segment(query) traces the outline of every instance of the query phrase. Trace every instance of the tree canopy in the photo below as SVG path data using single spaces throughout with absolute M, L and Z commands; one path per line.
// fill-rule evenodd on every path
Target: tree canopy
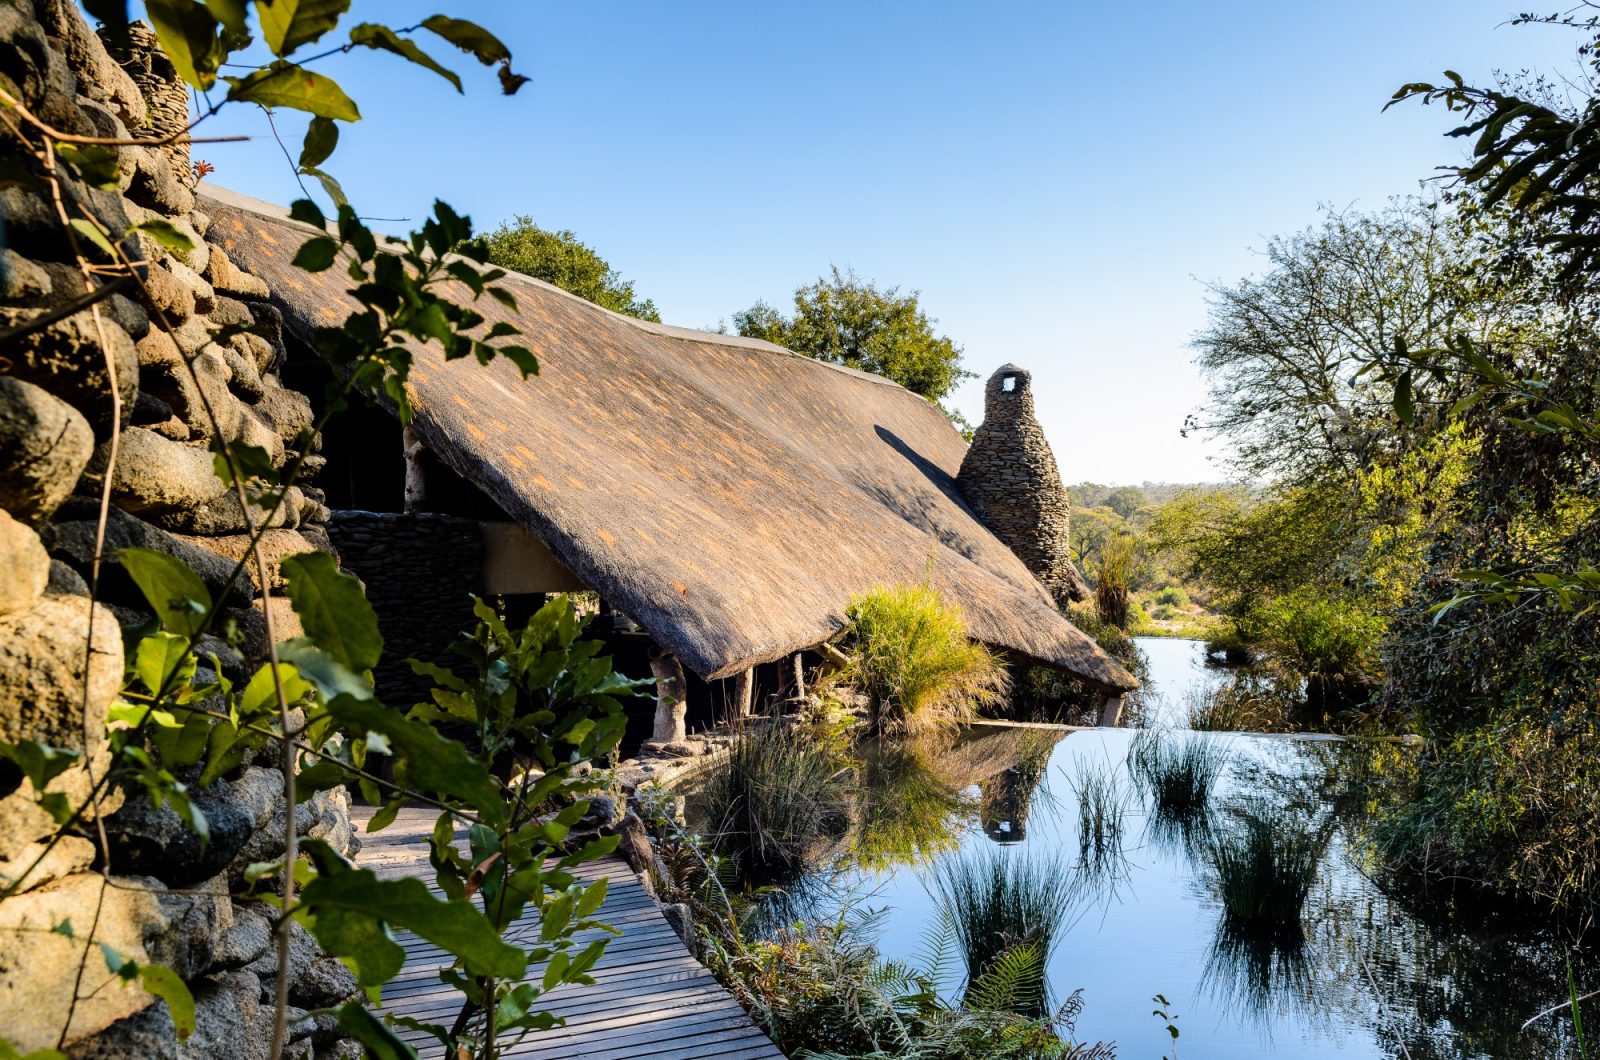
M 570 230 L 548 230 L 537 225 L 529 215 L 517 215 L 512 221 L 504 223 L 481 239 L 491 263 L 542 280 L 612 311 L 654 322 L 661 320 L 653 300 L 637 298 L 632 281 L 624 280 L 616 270 L 592 248 L 583 242 Z
M 795 291 L 793 315 L 788 317 L 762 300 L 733 316 L 739 335 L 763 339 L 814 358 L 883 376 L 936 403 L 945 398 L 962 379 L 974 377 L 961 366 L 961 348 L 948 337 L 935 334 L 932 320 L 920 307 L 919 292 L 902 293 L 899 287 L 883 287 L 833 266 L 829 274 Z

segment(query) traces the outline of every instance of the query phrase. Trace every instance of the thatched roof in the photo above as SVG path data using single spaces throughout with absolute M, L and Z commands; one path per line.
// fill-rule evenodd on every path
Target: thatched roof
M 1106 688 L 1131 689 L 1136 681 L 1055 610 L 1046 592 L 1014 555 L 976 521 L 953 485 L 966 446 L 943 414 L 927 401 L 881 378 L 825 364 L 759 341 L 651 324 L 617 315 L 529 277 L 511 277 L 520 310 L 512 313 L 486 297 L 477 306 L 488 318 L 515 322 L 541 361 L 541 375 L 524 382 L 509 363 L 445 362 L 435 349 L 419 350 L 410 383 L 417 431 L 428 448 L 547 544 L 564 563 L 704 678 L 716 678 L 823 643 L 841 631 L 851 596 L 887 584 L 930 581 L 964 611 L 971 634 L 989 645 L 1054 665 Z M 268 283 L 288 328 L 302 340 L 352 308 L 343 269 L 308 276 L 289 263 L 309 231 L 274 206 L 213 189 L 202 208 L 214 218 L 207 238 Z

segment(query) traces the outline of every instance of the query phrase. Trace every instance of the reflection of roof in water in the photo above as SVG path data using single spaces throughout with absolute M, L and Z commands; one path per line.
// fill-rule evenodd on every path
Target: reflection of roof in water
M 486 298 L 475 306 L 492 322 L 513 322 L 541 361 L 541 375 L 525 382 L 509 363 L 444 362 L 435 348 L 418 348 L 410 385 L 417 433 L 432 452 L 545 542 L 567 566 L 705 678 L 723 676 L 828 640 L 843 627 L 849 598 L 883 584 L 930 582 L 963 611 L 974 638 L 1059 667 L 1106 688 L 1131 689 L 1135 680 L 1060 614 L 1023 564 L 976 520 L 957 494 L 953 480 L 965 450 L 960 437 L 937 407 L 890 382 L 802 357 L 765 342 L 654 325 L 615 314 L 533 279 L 511 276 L 517 312 Z M 290 332 L 303 341 L 353 308 L 343 268 L 308 275 L 290 263 L 308 231 L 279 208 L 215 189 L 204 189 L 210 240 L 269 284 Z

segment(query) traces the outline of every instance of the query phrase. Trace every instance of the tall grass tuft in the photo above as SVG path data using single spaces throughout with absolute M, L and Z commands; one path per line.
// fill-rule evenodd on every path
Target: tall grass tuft
M 987 849 L 940 861 L 931 874 L 930 887 L 964 957 L 968 990 L 993 984 L 999 975 L 1013 988 L 1030 982 L 1035 985 L 1014 998 L 1015 1012 L 1042 1017 L 1049 1007 L 1044 972 L 1075 898 L 1072 870 L 1056 858 L 1013 850 Z M 1022 966 L 1032 961 L 1033 969 Z
M 1072 785 L 1077 804 L 1078 832 L 1081 862 L 1087 863 L 1120 853 L 1129 792 L 1117 771 L 1107 763 L 1084 767 L 1073 779 Z
M 819 846 L 842 836 L 848 828 L 853 779 L 848 763 L 827 745 L 808 739 L 804 730 L 773 725 L 744 735 L 734 747 L 725 766 L 711 777 L 699 796 L 713 848 L 737 864 L 747 879 L 763 880 L 782 879 L 801 871 Z
M 1178 735 L 1166 730 L 1140 730 L 1129 750 L 1129 769 L 1137 785 L 1153 799 L 1158 810 L 1183 814 L 1200 812 L 1207 808 L 1213 788 L 1227 766 L 1228 751 L 1215 740 L 1200 736 Z
M 1141 730 L 1130 747 L 1127 765 L 1137 788 L 1151 801 L 1146 833 L 1155 842 L 1179 849 L 1193 860 L 1203 855 L 1213 825 L 1212 791 L 1230 761 L 1228 750 L 1214 738 L 1198 735 L 1178 735 L 1166 730 Z
M 1206 849 L 1226 918 L 1235 925 L 1293 937 L 1301 934 L 1301 916 L 1331 834 L 1327 826 L 1309 831 L 1302 822 L 1281 811 L 1246 809 L 1237 812 L 1236 825 L 1213 834 Z
M 855 655 L 848 674 L 870 701 L 872 725 L 877 732 L 914 732 L 934 729 L 974 716 L 979 708 L 1000 703 L 1010 683 L 1003 665 L 992 651 L 968 638 L 960 610 L 945 604 L 937 589 L 924 585 L 878 589 L 853 599 L 847 613 L 852 625 L 850 635 Z
M 1122 534 L 1107 535 L 1101 546 L 1096 572 L 1095 607 L 1100 620 L 1121 630 L 1127 630 L 1129 618 L 1129 588 L 1134 575 L 1135 557 L 1135 543 L 1132 535 Z

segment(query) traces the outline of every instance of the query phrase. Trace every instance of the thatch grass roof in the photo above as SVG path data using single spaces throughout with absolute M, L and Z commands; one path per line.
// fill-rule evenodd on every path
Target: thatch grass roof
M 490 321 L 510 319 L 540 358 L 541 374 L 524 382 L 509 363 L 445 362 L 434 348 L 419 350 L 410 383 L 416 430 L 430 450 L 546 543 L 564 563 L 704 678 L 718 678 L 825 642 L 842 630 L 850 597 L 879 586 L 927 579 L 964 610 L 971 635 L 995 647 L 1063 668 L 1107 689 L 1131 689 L 1137 682 L 1054 609 L 1046 592 L 1014 555 L 975 520 L 953 485 L 966 446 L 946 417 L 926 400 L 880 378 L 818 362 L 764 342 L 657 325 L 614 314 L 539 281 L 515 276 L 507 280 L 520 305 L 515 314 L 486 297 L 476 306 Z M 214 219 L 207 238 L 268 283 L 289 329 L 301 340 L 353 309 L 341 268 L 310 276 L 289 264 L 309 231 L 277 207 L 213 189 L 203 207 Z

